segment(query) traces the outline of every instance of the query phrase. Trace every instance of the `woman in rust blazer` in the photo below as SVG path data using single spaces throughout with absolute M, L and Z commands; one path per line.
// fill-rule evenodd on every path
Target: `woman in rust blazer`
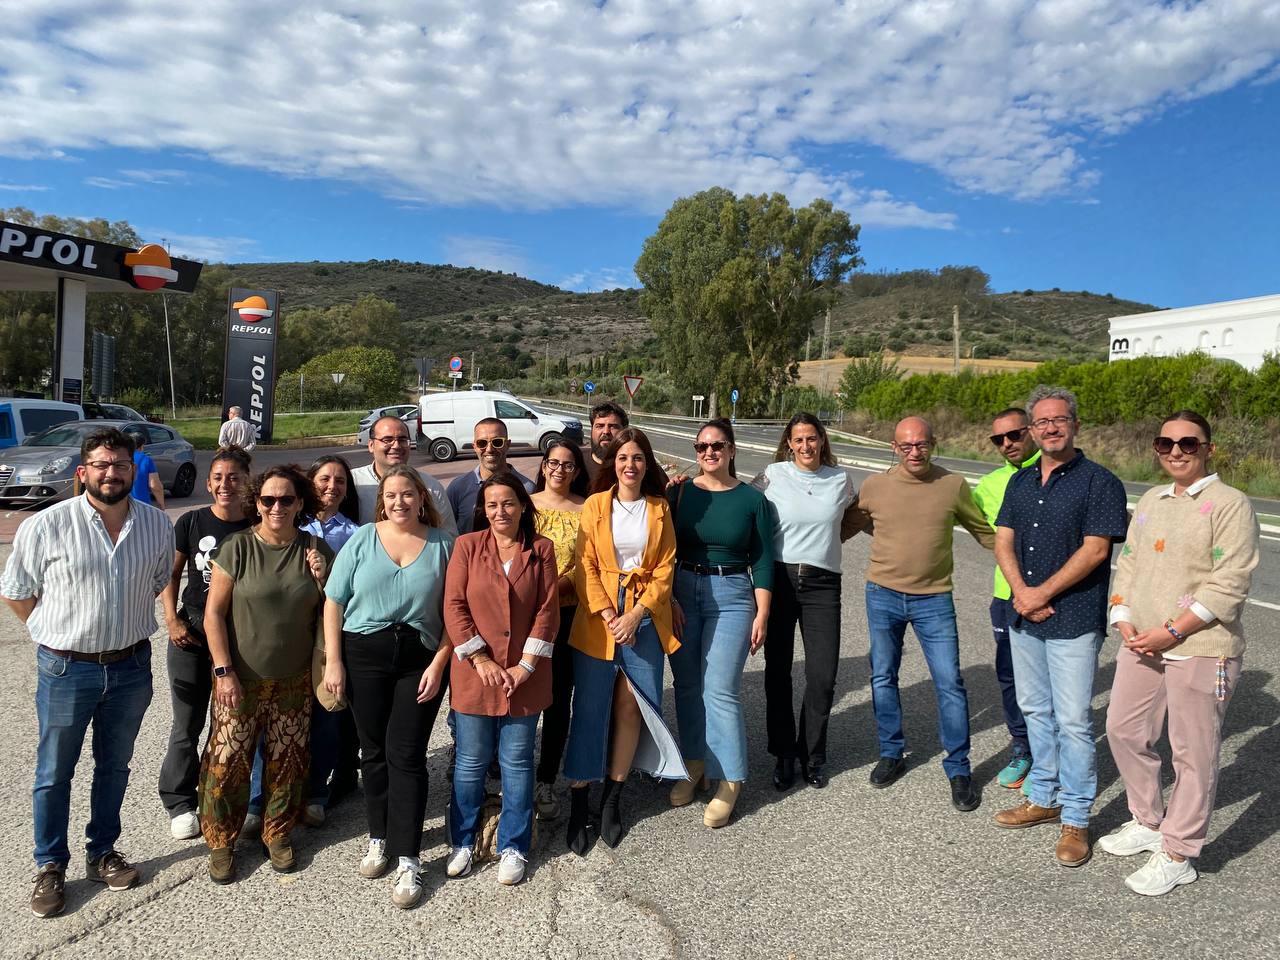
M 449 819 L 452 848 L 446 871 L 451 878 L 470 873 L 474 840 L 485 795 L 485 774 L 495 751 L 500 765 L 503 803 L 498 825 L 499 882 L 510 886 L 523 880 L 532 836 L 535 734 L 539 715 L 551 702 L 551 657 L 559 623 L 558 576 L 552 542 L 534 532 L 535 509 L 520 480 L 506 470 L 485 480 L 478 491 L 475 532 L 458 537 L 447 571 L 444 600 L 445 628 L 456 649 L 450 672 L 451 705 L 456 717 L 456 756 Z
M 624 831 L 619 807 L 623 785 L 634 767 L 661 777 L 685 777 L 678 747 L 661 719 L 661 702 L 665 656 L 680 647 L 672 628 L 671 592 L 674 576 L 676 544 L 673 524 L 664 492 L 666 481 L 643 431 L 629 427 L 621 431 L 610 446 L 582 512 L 576 555 L 575 580 L 581 606 L 570 636 L 576 677 L 564 774 L 570 780 L 572 802 L 567 834 L 568 848 L 583 856 L 588 851 L 588 794 L 590 782 L 603 780 L 599 835 L 611 847 L 618 845 Z

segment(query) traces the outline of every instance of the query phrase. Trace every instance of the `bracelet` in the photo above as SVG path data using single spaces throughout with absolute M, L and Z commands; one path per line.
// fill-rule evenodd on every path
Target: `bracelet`
M 1173 619 L 1171 618 L 1164 623 L 1164 627 L 1174 638 L 1177 642 L 1184 642 L 1186 639 L 1186 635 L 1178 631 L 1173 625 Z
M 492 662 L 492 658 L 486 653 L 482 651 L 478 651 L 467 658 L 473 667 L 486 662 Z
M 533 675 L 536 669 L 536 667 L 522 659 L 515 665 L 525 670 L 529 675 Z

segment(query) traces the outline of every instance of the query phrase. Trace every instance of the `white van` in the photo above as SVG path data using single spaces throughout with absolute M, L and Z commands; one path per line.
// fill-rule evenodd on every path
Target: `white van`
M 81 405 L 71 403 L 34 398 L 20 398 L 0 397 L 0 449 L 19 445 L 28 437 L 65 422 L 86 419 Z
M 583 443 L 583 428 L 579 420 L 542 413 L 520 400 L 504 392 L 482 390 L 448 392 L 423 395 L 420 401 L 419 449 L 426 448 L 434 460 L 444 462 L 452 460 L 458 452 L 472 449 L 475 424 L 484 418 L 495 417 L 506 423 L 512 450 L 535 449 L 544 451 L 551 442 L 562 437 L 578 444 Z

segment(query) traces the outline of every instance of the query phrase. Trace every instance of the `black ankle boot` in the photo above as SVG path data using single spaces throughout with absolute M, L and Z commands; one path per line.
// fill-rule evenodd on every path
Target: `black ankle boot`
M 625 781 L 621 782 L 606 778 L 604 782 L 601 806 L 601 823 L 600 834 L 605 843 L 612 848 L 617 846 L 624 833 L 620 809 L 620 802 Z
M 584 786 L 571 788 L 571 806 L 568 822 L 566 840 L 569 849 L 577 855 L 585 857 L 589 849 L 588 828 L 589 784 Z

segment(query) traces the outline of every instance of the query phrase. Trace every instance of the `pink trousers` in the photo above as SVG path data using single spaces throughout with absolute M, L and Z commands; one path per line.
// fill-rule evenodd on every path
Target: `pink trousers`
M 1205 842 L 1216 795 L 1223 718 L 1243 665 L 1240 657 L 1225 660 L 1225 695 L 1221 701 L 1216 696 L 1218 659 L 1205 656 L 1176 661 L 1144 656 L 1120 646 L 1106 725 L 1110 748 L 1125 786 L 1131 816 L 1145 826 L 1161 831 L 1164 851 L 1186 858 L 1198 856 Z M 1175 780 L 1166 808 L 1161 787 L 1161 758 L 1155 749 L 1167 717 Z

